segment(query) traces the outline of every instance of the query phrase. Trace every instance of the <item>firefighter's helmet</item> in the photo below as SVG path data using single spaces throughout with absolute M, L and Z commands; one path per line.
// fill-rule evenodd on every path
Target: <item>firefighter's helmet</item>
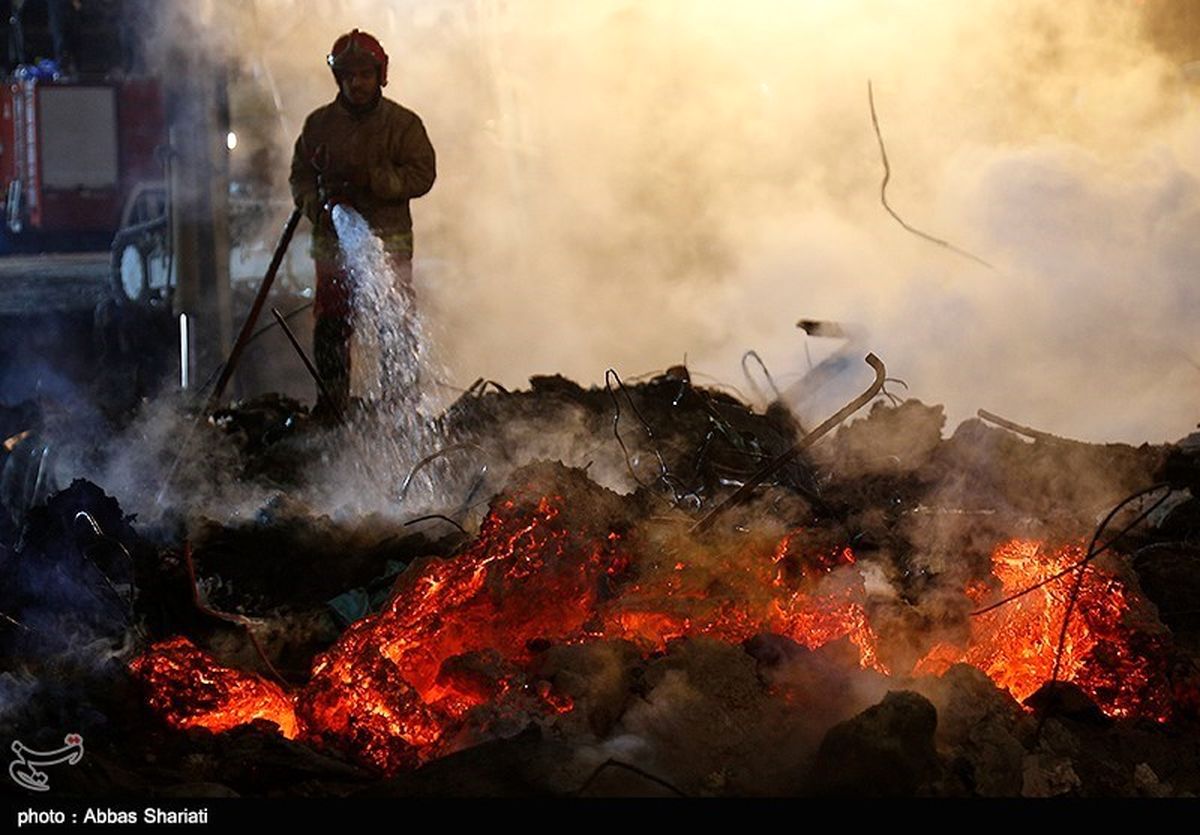
M 380 86 L 386 86 L 388 82 L 388 71 L 389 57 L 378 40 L 368 33 L 356 29 L 336 39 L 326 62 L 337 78 L 340 70 L 354 58 L 365 57 L 376 65 L 379 71 Z

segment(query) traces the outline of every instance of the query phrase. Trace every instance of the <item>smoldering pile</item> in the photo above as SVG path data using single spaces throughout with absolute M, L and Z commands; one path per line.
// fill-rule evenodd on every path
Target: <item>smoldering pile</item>
M 697 386 L 680 367 L 643 383 L 586 390 L 563 378 L 535 378 L 523 393 L 477 384 L 438 419 L 442 449 L 429 451 L 388 485 L 400 512 L 360 517 L 321 516 L 302 497 L 323 472 L 301 454 L 347 430 L 317 427 L 297 405 L 275 398 L 229 410 L 204 431 L 224 436 L 241 480 L 271 487 L 274 496 L 241 521 L 181 509 L 168 520 L 141 527 L 96 487 L 79 482 L 28 514 L 3 544 L 4 571 L 26 578 L 0 594 L 6 669 L 0 715 L 6 734 L 32 743 L 75 729 L 89 738 L 88 759 L 62 778 L 79 795 L 139 794 L 346 795 L 470 794 L 897 795 L 1179 795 L 1200 791 L 1196 598 L 1199 459 L 1193 446 L 1096 446 L 967 421 L 946 439 L 941 408 L 887 401 L 789 462 L 701 533 L 697 523 L 806 434 L 778 405 L 759 413 L 727 394 Z M 422 506 L 404 502 L 421 479 L 428 486 Z

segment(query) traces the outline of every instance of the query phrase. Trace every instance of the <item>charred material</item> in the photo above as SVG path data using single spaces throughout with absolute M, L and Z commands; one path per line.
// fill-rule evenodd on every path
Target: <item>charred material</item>
M 445 446 L 395 478 L 398 498 L 420 479 L 440 480 L 457 502 L 445 512 L 330 518 L 282 492 L 246 517 L 207 518 L 200 509 L 169 516 L 150 541 L 100 488 L 80 482 L 27 515 L 0 543 L 0 561 L 17 581 L 0 592 L 0 644 L 14 674 L 0 680 L 0 725 L 33 738 L 34 723 L 73 721 L 107 747 L 105 769 L 73 774 L 79 794 L 152 791 L 221 794 L 892 795 L 1161 795 L 1200 791 L 1195 724 L 1200 704 L 1186 472 L 1178 448 L 1085 445 L 967 422 L 947 440 L 941 408 L 883 402 L 774 474 L 701 539 L 689 529 L 804 437 L 795 421 L 777 408 L 761 415 L 726 394 L 696 387 L 682 367 L 642 383 L 587 390 L 563 378 L 535 378 L 529 391 L 477 390 L 465 394 L 438 422 Z M 304 450 L 330 436 L 295 403 L 274 398 L 229 408 L 200 430 L 228 442 L 239 478 L 275 487 L 307 484 Z M 1137 499 L 1113 516 L 1094 553 L 1084 547 L 1101 516 L 1166 472 L 1183 473 L 1160 508 Z M 570 463 L 528 463 L 555 454 Z

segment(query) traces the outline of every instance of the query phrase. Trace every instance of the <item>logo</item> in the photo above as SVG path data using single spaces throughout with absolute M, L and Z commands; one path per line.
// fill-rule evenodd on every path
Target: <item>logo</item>
M 44 792 L 49 790 L 49 775 L 38 768 L 64 764 L 74 765 L 82 760 L 84 754 L 83 739 L 78 733 L 66 735 L 64 747 L 50 752 L 41 752 L 32 750 L 19 741 L 14 741 L 11 747 L 17 758 L 9 764 L 9 774 L 18 785 L 33 791 Z

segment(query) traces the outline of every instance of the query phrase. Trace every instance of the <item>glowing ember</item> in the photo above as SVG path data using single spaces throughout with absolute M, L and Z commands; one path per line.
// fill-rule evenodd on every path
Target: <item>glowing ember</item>
M 785 635 L 812 649 L 847 635 L 859 649 L 862 666 L 879 668 L 875 636 L 866 621 L 863 584 L 849 549 L 812 545 L 800 531 L 778 541 L 743 542 L 735 551 L 703 551 L 680 533 L 661 542 L 638 539 L 636 547 L 592 516 L 568 519 L 563 498 L 525 491 L 495 504 L 474 544 L 456 559 L 417 562 L 402 576 L 384 610 L 353 625 L 330 651 L 316 658 L 311 682 L 295 696 L 296 715 L 311 739 L 333 745 L 382 770 L 392 772 L 449 752 L 503 717 L 568 712 L 572 700 L 526 674 L 537 649 L 551 645 L 614 639 L 630 640 L 648 653 L 662 650 L 671 639 L 701 635 L 736 643 L 767 631 Z M 174 662 L 152 679 L 153 707 L 170 715 L 174 724 L 206 724 L 205 716 L 220 720 L 214 731 L 235 725 L 231 709 L 220 710 L 222 692 L 194 693 L 194 669 L 213 668 L 210 662 L 158 649 L 137 663 L 145 667 L 161 656 Z
M 630 529 L 615 529 L 610 520 L 622 518 L 618 496 L 598 493 L 572 503 L 529 486 L 494 504 L 475 542 L 455 559 L 418 561 L 401 576 L 384 610 L 351 626 L 331 649 L 315 660 L 311 681 L 291 698 L 259 678 L 221 668 L 182 639 L 160 646 L 133 665 L 151 689 L 151 705 L 178 727 L 204 726 L 220 731 L 255 718 L 269 718 L 291 735 L 336 748 L 386 773 L 408 768 L 486 739 L 495 728 L 517 726 L 535 716 L 571 711 L 572 701 L 532 674 L 536 655 L 552 645 L 608 640 L 630 641 L 647 654 L 663 651 L 672 639 L 701 636 L 736 644 L 763 633 L 783 635 L 812 650 L 844 637 L 857 648 L 860 666 L 886 673 L 867 614 L 864 581 L 851 551 L 803 530 L 782 537 L 746 534 L 729 543 L 700 545 L 679 526 L 651 523 Z M 1130 626 L 1131 594 L 1121 580 L 1089 567 L 1065 647 L 1061 679 L 1077 683 L 1111 715 L 1168 717 L 1170 702 L 1163 666 L 1168 655 L 1164 636 Z M 939 674 L 958 661 L 976 665 L 1022 700 L 1050 678 L 1070 576 L 974 620 L 969 647 L 937 646 L 918 664 L 915 672 Z M 1049 554 L 1037 543 L 1013 541 L 995 550 L 993 570 L 1003 596 L 1026 588 L 1082 559 L 1077 546 Z M 996 598 L 995 583 L 973 583 L 966 592 L 977 606 Z
M 1171 714 L 1171 701 L 1165 664 L 1169 655 L 1165 637 L 1132 624 L 1132 594 L 1125 583 L 1090 564 L 1086 571 L 1063 647 L 1059 680 L 1076 683 L 1111 717 L 1142 715 L 1165 721 Z M 972 619 L 970 643 L 966 649 L 944 644 L 936 646 L 916 665 L 915 673 L 940 675 L 952 664 L 961 662 L 976 666 L 1021 702 L 1051 679 L 1069 593 L 1078 575 L 1074 572 L 1010 603 Z M 993 596 L 986 584 L 972 584 L 965 593 L 978 606 L 1028 589 L 1083 560 L 1085 549 L 1071 545 L 1049 553 L 1040 542 L 1015 540 L 999 546 L 992 555 L 993 574 L 1002 587 Z
M 298 724 L 290 698 L 278 686 L 255 675 L 221 666 L 185 638 L 175 638 L 155 646 L 131 665 L 132 672 L 147 686 L 150 706 L 176 728 L 204 727 L 216 732 L 222 732 L 261 719 L 273 722 L 288 739 L 298 736 Z
M 332 650 L 317 659 L 312 680 L 298 701 L 300 712 L 325 738 L 357 752 L 387 771 L 434 753 L 428 750 L 464 721 L 471 710 L 488 703 L 540 698 L 539 692 L 523 693 L 519 666 L 531 660 L 530 644 L 536 641 L 562 642 L 583 637 L 601 592 L 628 564 L 615 533 L 593 529 L 573 532 L 559 519 L 561 499 L 543 497 L 530 502 L 511 498 L 492 509 L 471 549 L 452 561 L 428 560 L 412 566 L 402 577 L 384 611 L 353 625 Z M 490 656 L 485 663 L 470 665 L 464 661 L 483 652 Z M 546 710 L 558 709 L 557 699 L 546 702 Z
M 464 725 L 476 708 L 554 711 L 570 710 L 570 703 L 542 683 L 525 682 L 522 671 L 532 659 L 531 646 L 613 639 L 629 640 L 648 652 L 661 651 L 672 638 L 703 635 L 737 643 L 766 631 L 779 632 L 813 648 L 847 635 L 860 647 L 864 666 L 877 666 L 874 636 L 866 622 L 861 578 L 833 577 L 834 569 L 854 563 L 848 549 L 807 557 L 791 540 L 733 554 L 691 554 L 687 560 L 658 558 L 661 552 L 679 553 L 687 546 L 670 542 L 629 546 L 622 535 L 591 522 L 565 522 L 562 497 L 529 494 L 513 496 L 493 507 L 474 546 L 453 561 L 427 561 L 406 572 L 384 612 L 354 625 L 332 650 L 317 660 L 312 681 L 298 700 L 299 714 L 328 741 L 359 754 L 386 771 L 443 753 L 443 741 Z M 490 657 L 463 676 L 461 666 L 485 653 Z
M 674 563 L 669 571 L 655 570 L 653 560 L 638 560 L 639 576 L 617 598 L 602 608 L 605 636 L 633 641 L 648 650 L 662 650 L 671 639 L 702 636 L 737 644 L 766 631 L 785 636 L 812 650 L 845 636 L 859 649 L 861 665 L 886 672 L 876 656 L 877 638 L 867 622 L 863 581 L 856 570 L 843 570 L 855 564 L 851 549 L 814 544 L 799 530 L 776 542 L 746 544 L 731 554 L 720 549 L 692 554 L 687 561 Z M 667 543 L 668 550 L 686 550 L 687 544 Z

